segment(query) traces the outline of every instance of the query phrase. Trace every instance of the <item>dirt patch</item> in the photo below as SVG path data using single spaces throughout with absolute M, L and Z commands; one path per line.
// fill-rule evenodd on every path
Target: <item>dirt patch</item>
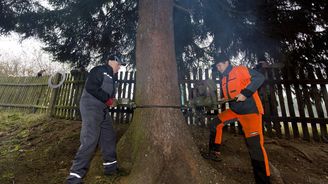
M 277 179 L 274 177 L 280 177 L 284 183 L 289 184 L 300 184 L 298 183 L 307 184 L 321 184 L 328 183 L 328 153 L 327 155 L 328 144 L 307 142 L 299 140 L 289 140 L 265 138 L 265 146 L 271 166 L 272 179 Z M 255 183 L 249 156 L 246 146 L 244 137 L 242 135 L 225 132 L 223 133 L 222 153 L 223 161 L 219 162 L 207 161 L 211 165 L 219 171 L 225 172 L 229 176 L 241 183 Z M 191 130 L 195 141 L 200 150 L 206 150 L 208 141 L 209 133 L 207 128 L 201 128 L 193 126 L 192 125 Z M 275 168 L 278 171 L 274 171 Z
M 27 118 L 23 116 L 22 118 L 16 117 L 11 117 L 16 123 L 10 121 L 1 116 L 0 137 L 0 184 L 10 184 L 14 183 L 19 184 L 59 184 L 64 182 L 74 157 L 79 145 L 80 121 L 71 121 L 43 118 L 36 119 L 27 124 L 19 124 Z M 328 144 L 313 143 L 297 140 L 266 139 L 265 147 L 268 153 L 269 160 L 279 173 L 284 183 L 321 184 L 328 183 Z M 219 162 L 207 161 L 211 166 L 231 178 L 241 183 L 254 183 L 253 175 L 249 157 L 243 136 L 224 132 L 222 151 L 223 161 Z M 102 164 L 101 153 L 97 151 L 93 159 L 88 173 L 84 181 L 87 184 L 98 184 L 115 183 L 120 176 L 109 177 L 105 177 L 102 172 Z M 195 142 L 200 149 L 207 149 L 208 138 L 209 134 L 208 129 L 191 126 L 190 128 Z M 128 124 L 114 125 L 120 138 L 128 127 Z

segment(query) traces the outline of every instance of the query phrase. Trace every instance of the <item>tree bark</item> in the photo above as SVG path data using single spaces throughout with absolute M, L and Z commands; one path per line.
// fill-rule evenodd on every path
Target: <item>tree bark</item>
M 234 183 L 218 173 L 206 163 L 202 159 L 196 146 L 193 141 L 190 133 L 181 111 L 175 108 L 157 108 L 137 108 L 134 112 L 133 120 L 129 128 L 118 144 L 118 160 L 121 166 L 130 172 L 129 176 L 121 178 L 120 183 L 137 184 L 153 184 L 172 183 L 179 184 L 222 183 L 222 181 L 229 183 Z M 175 57 L 173 25 L 173 0 L 139 0 L 139 18 L 137 34 L 136 63 L 137 68 L 136 83 L 136 105 L 144 105 L 179 106 L 180 102 L 177 68 Z

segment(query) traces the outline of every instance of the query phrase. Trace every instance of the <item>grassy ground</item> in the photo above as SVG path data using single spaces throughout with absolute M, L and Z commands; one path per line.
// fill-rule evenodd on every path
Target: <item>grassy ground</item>
M 52 119 L 40 114 L 26 114 L 18 112 L 0 112 L 0 184 L 59 184 L 64 182 L 79 144 L 79 137 L 81 122 Z M 292 140 L 292 141 L 273 139 L 267 139 L 266 147 L 270 161 L 279 172 L 281 179 L 286 183 L 328 183 L 328 144 L 306 142 L 299 140 Z M 222 154 L 224 160 L 221 162 L 216 162 L 208 161 L 208 164 L 215 168 L 220 172 L 225 172 L 230 177 L 241 183 L 254 183 L 249 157 L 244 142 L 243 137 L 239 135 L 224 133 Z M 102 172 L 102 163 L 101 154 L 97 151 L 91 163 L 90 169 L 84 181 L 87 184 L 107 184 L 114 183 L 120 176 L 105 177 Z M 201 149 L 206 149 L 207 145 L 208 131 L 209 130 L 193 126 L 189 126 L 196 144 Z M 121 124 L 115 126 L 119 138 L 124 132 L 128 125 Z

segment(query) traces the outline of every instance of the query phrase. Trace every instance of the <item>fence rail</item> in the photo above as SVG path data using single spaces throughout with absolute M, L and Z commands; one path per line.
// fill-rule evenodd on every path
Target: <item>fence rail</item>
M 328 141 L 328 118 L 327 114 L 328 110 L 328 89 L 327 69 L 323 69 L 308 67 L 304 70 L 298 72 L 285 68 L 274 67 L 260 69 L 267 79 L 259 91 L 265 111 L 263 118 L 265 132 L 269 137 L 290 138 L 302 138 L 306 140 L 323 141 Z M 53 90 L 47 86 L 48 77 L 21 77 L 17 78 L 13 77 L 4 77 L 0 78 L 0 108 L 5 109 L 21 109 L 31 112 L 47 112 L 53 116 L 59 118 L 78 120 L 81 118 L 79 111 L 79 100 L 83 90 L 86 74 L 78 75 L 67 74 L 66 79 L 61 87 Z M 183 76 L 179 76 L 179 81 L 181 97 L 181 105 L 188 106 L 193 98 L 193 93 L 198 83 L 207 79 L 213 79 L 218 83 L 219 79 L 214 77 L 210 70 L 195 69 Z M 187 109 L 183 110 L 188 124 L 194 124 L 205 126 L 210 122 L 210 119 L 218 113 L 228 108 L 227 104 L 218 106 L 214 109 L 204 108 L 198 108 L 201 113 L 201 117 L 197 115 L 197 109 Z M 135 72 L 126 72 L 119 73 L 118 78 L 118 92 L 115 98 L 128 98 L 134 101 L 135 81 Z M 133 109 L 125 107 L 112 108 L 110 112 L 115 122 L 120 123 L 127 123 L 131 121 L 133 113 Z M 241 132 L 241 128 L 237 122 L 225 127 L 231 132 Z M 221 90 L 217 84 L 216 96 L 219 96 Z M 196 113 L 187 113 L 191 110 Z

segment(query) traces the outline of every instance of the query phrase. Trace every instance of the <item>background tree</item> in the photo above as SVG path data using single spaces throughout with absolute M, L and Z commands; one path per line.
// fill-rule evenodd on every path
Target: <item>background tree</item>
M 17 23 L 17 17 L 22 14 L 32 11 L 32 5 L 34 4 L 27 0 L 6 0 L 4 1 L 0 1 L 0 18 L 1 16 L 0 23 L 0 34 L 4 34 L 7 33 L 15 28 L 15 26 Z
M 44 49 L 54 55 L 54 60 L 65 62 L 80 66 L 81 65 L 86 66 L 91 62 L 99 62 L 103 53 L 108 52 L 119 52 L 125 54 L 126 59 L 130 59 L 134 60 L 135 47 L 136 11 L 137 3 L 133 0 L 118 1 L 100 0 L 72 0 L 68 1 L 58 0 L 49 0 L 49 7 L 40 7 L 36 13 L 32 11 L 19 15 L 15 30 L 23 34 L 27 37 L 32 36 L 36 36 L 43 40 L 47 45 Z
M 175 0 L 174 5 L 174 20 L 176 55 L 180 70 L 207 65 L 214 53 L 224 51 L 233 56 L 242 52 L 244 63 L 256 63 L 257 59 L 265 57 L 272 62 L 309 63 L 325 66 L 327 58 L 327 1 L 323 0 L 291 0 L 280 1 L 276 0 L 248 0 L 244 1 L 232 0 L 215 1 L 209 0 Z M 4 18 L 0 23 L 1 32 L 4 33 L 13 30 L 20 32 L 26 36 L 36 36 L 42 39 L 47 45 L 45 49 L 53 54 L 55 60 L 72 63 L 76 65 L 87 65 L 91 62 L 99 62 L 98 56 L 107 51 L 114 52 L 123 52 L 128 60 L 134 62 L 135 48 L 135 36 L 137 24 L 137 11 L 138 1 L 134 0 L 115 1 L 109 0 L 48 0 L 49 6 L 42 6 L 35 1 L 19 0 L 0 1 L 1 14 Z

